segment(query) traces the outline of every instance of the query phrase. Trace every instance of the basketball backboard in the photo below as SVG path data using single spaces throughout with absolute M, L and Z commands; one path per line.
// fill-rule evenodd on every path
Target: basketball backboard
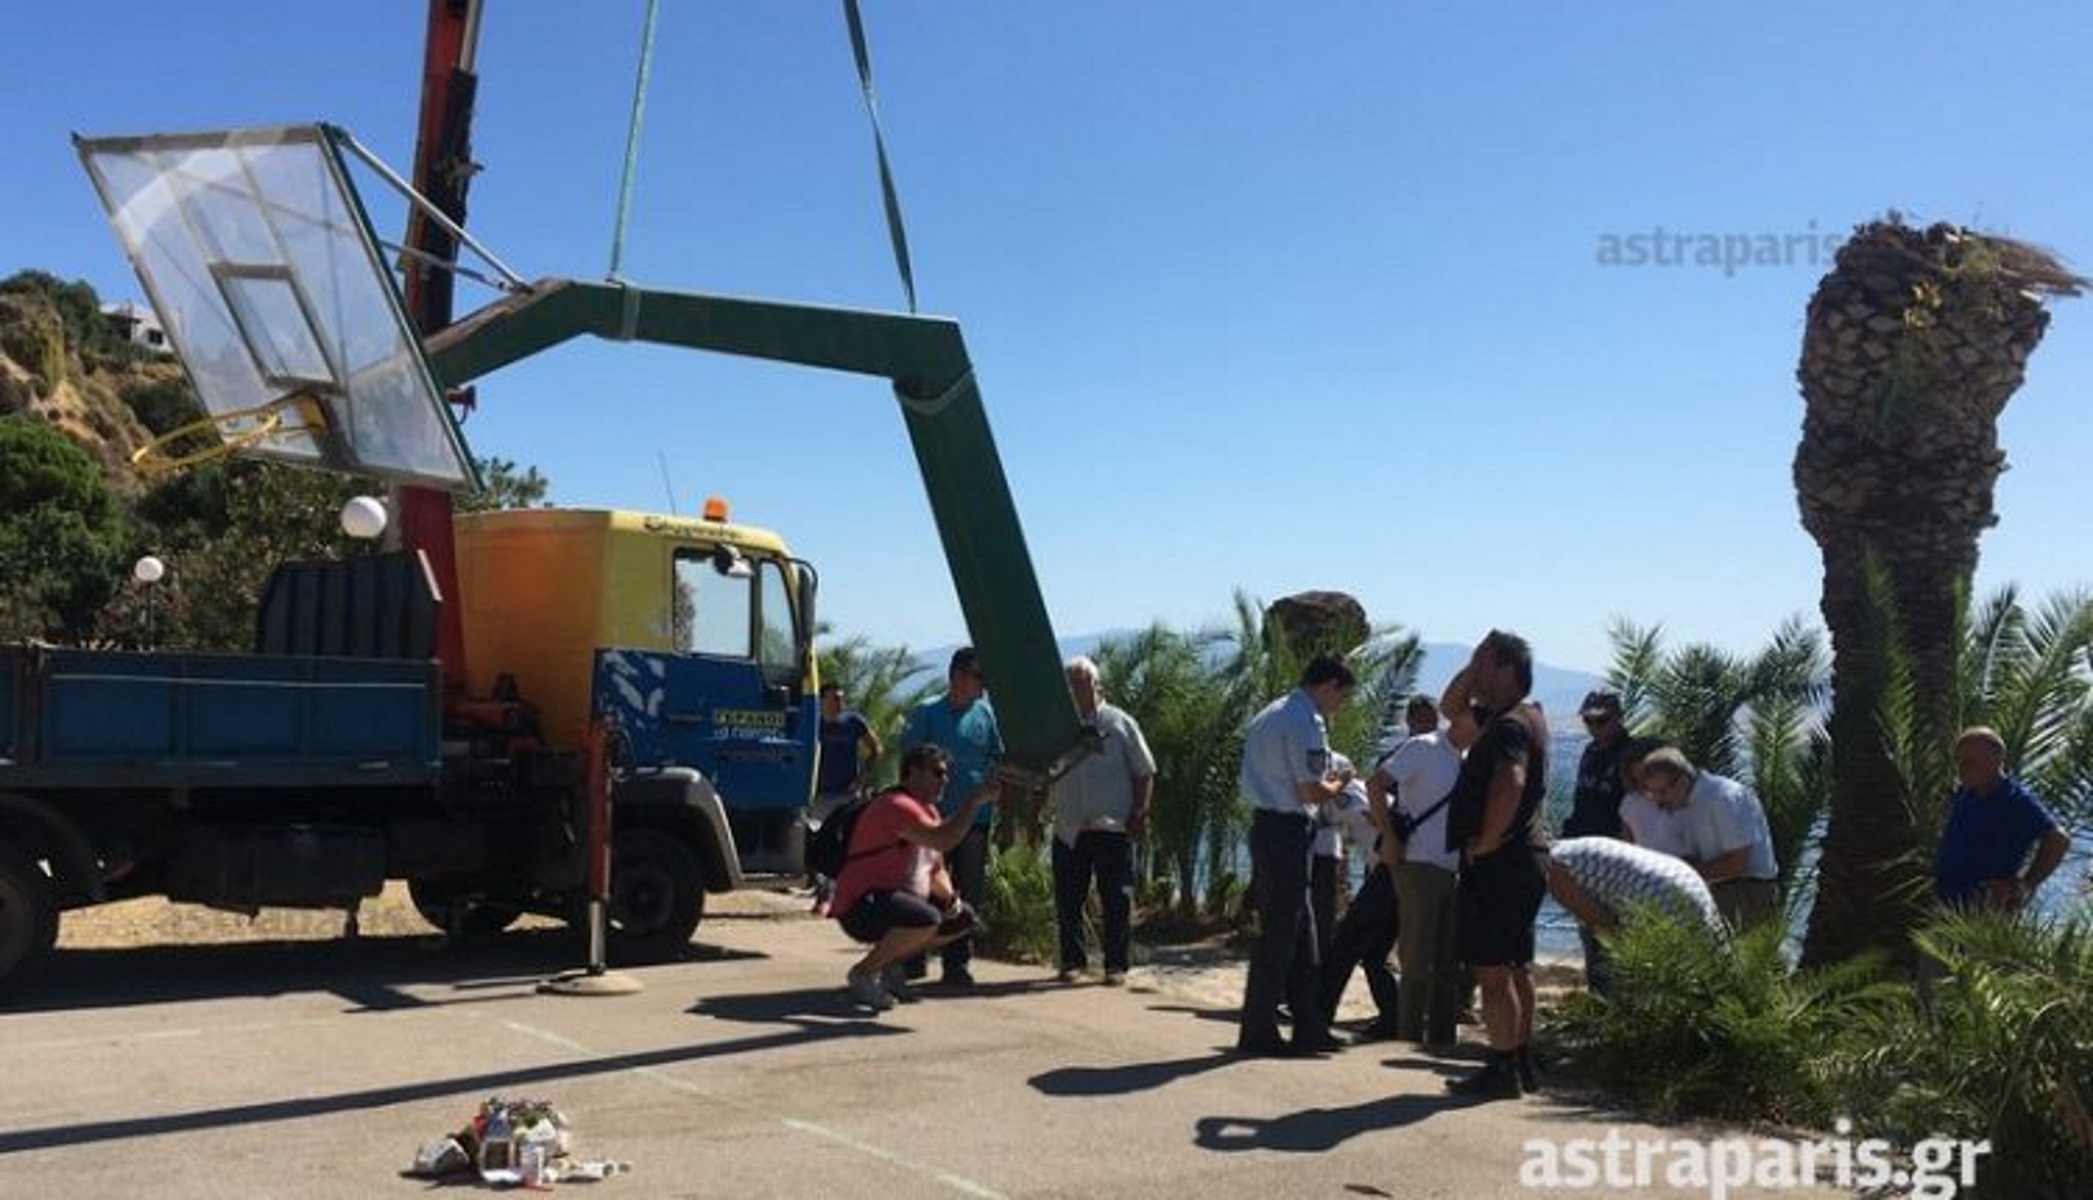
M 441 388 L 433 375 L 344 165 L 334 131 L 323 125 L 141 137 L 75 138 L 75 145 L 147 294 L 215 427 L 238 453 L 453 490 L 477 490 L 478 477 Z

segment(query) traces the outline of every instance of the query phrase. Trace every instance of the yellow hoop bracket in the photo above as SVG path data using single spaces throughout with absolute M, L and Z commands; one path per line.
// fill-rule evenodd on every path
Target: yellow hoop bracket
M 130 463 L 143 477 L 156 478 L 231 455 L 276 435 L 283 428 L 286 410 L 297 408 L 303 421 L 299 432 L 325 429 L 324 410 L 308 392 L 297 392 L 261 405 L 209 415 L 159 435 L 132 453 Z M 180 455 L 169 455 L 167 447 L 182 439 L 214 428 L 221 440 L 200 450 Z M 229 426 L 250 419 L 256 423 L 250 428 L 235 431 Z

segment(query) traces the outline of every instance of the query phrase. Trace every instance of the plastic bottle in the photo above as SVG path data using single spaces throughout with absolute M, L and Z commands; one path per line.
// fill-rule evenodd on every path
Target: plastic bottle
M 514 1164 L 514 1143 L 512 1123 L 505 1105 L 495 1105 L 488 1118 L 481 1140 L 479 1167 L 484 1172 L 513 1169 Z

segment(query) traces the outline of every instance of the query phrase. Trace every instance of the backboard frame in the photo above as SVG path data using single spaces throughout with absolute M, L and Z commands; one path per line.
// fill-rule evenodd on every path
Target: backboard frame
M 342 154 L 341 132 L 323 124 L 130 137 L 74 138 L 76 150 L 185 371 L 232 453 L 454 491 L 479 491 L 478 469 L 409 316 Z M 239 442 L 242 421 L 275 421 L 268 433 Z

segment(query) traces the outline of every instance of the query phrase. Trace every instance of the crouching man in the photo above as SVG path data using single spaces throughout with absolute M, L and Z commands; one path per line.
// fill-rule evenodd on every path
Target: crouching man
M 1592 836 L 1555 841 L 1549 852 L 1548 882 L 1551 895 L 1580 922 L 1581 929 L 1594 937 L 1616 931 L 1628 913 L 1637 908 L 1652 908 L 1675 920 L 1696 925 L 1718 938 L 1728 929 L 1710 889 L 1696 870 L 1677 857 L 1607 837 Z M 1602 968 L 1588 976 L 1593 992 L 1606 996 L 1612 987 L 1609 973 Z
M 846 976 L 850 997 L 859 1004 L 880 1011 L 900 1000 L 912 1000 L 901 967 L 909 959 L 973 932 L 975 915 L 957 896 L 942 858 L 966 837 L 981 804 L 995 800 L 998 784 L 992 779 L 941 821 L 936 807 L 951 767 L 945 750 L 927 743 L 908 748 L 902 758 L 899 785 L 877 796 L 856 820 L 830 909 L 848 936 L 872 947 Z

